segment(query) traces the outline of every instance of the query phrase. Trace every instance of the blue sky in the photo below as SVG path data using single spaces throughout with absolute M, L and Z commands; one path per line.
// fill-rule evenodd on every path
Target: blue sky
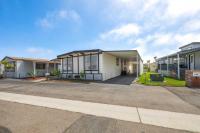
M 99 48 L 105 50 L 133 49 L 137 49 L 145 61 L 149 59 L 153 60 L 154 55 L 158 57 L 175 52 L 181 46 L 194 41 L 200 41 L 200 0 L 134 0 L 53 0 L 0 0 L 0 59 L 7 55 L 11 56 L 45 58 L 51 59 L 60 54 L 74 50 Z

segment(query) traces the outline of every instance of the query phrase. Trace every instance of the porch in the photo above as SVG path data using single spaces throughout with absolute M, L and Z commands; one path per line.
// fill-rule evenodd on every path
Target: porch
M 185 80 L 185 70 L 194 70 L 195 68 L 195 58 L 194 53 L 191 53 L 187 51 L 188 52 L 180 52 L 163 57 L 157 60 L 158 70 L 158 72 L 165 76 L 175 77 L 174 78 Z
M 45 76 L 46 73 L 49 73 L 53 71 L 54 70 L 58 70 L 58 64 L 53 62 L 39 62 L 33 61 L 35 62 L 30 62 L 32 65 L 32 69 L 33 75 L 37 77 L 41 77 Z

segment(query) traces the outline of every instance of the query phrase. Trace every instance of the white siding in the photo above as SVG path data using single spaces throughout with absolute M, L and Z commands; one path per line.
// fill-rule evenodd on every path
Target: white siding
M 80 56 L 79 59 L 79 73 L 84 72 L 84 65 L 83 60 L 83 56 Z
M 4 65 L 2 64 L 0 64 L 0 74 L 3 74 L 4 70 Z
M 99 72 L 102 73 L 103 73 L 103 54 L 99 54 Z
M 200 51 L 199 51 L 195 53 L 195 70 L 200 70 Z
M 102 65 L 101 71 L 102 71 L 103 76 L 103 80 L 106 80 L 120 75 L 121 73 L 121 61 L 119 61 L 119 65 L 117 67 L 116 62 L 116 58 L 118 58 L 109 54 L 103 53 L 102 56 L 102 62 L 100 59 L 100 65 Z
M 200 47 L 200 44 L 191 44 L 182 48 L 181 49 L 182 51 L 185 50 L 193 49 L 198 48 Z
M 143 67 L 143 63 L 141 59 L 140 60 L 139 64 L 140 63 L 139 67 L 140 65 L 140 74 L 139 72 L 140 75 L 143 74 L 143 69 L 144 71 Z
M 15 77 L 18 78 L 24 78 L 28 76 L 27 74 L 33 71 L 33 63 L 28 61 L 17 61 L 16 64 L 16 73 Z
M 78 58 L 77 57 L 73 57 L 73 73 L 78 73 Z

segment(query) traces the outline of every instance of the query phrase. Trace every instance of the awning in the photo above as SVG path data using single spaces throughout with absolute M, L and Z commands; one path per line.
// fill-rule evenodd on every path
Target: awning
M 140 56 L 137 51 L 138 50 L 120 50 L 118 51 L 104 51 L 104 52 L 112 55 L 123 59 L 133 60 L 136 61 L 137 60 L 137 56 L 138 54 L 140 59 Z

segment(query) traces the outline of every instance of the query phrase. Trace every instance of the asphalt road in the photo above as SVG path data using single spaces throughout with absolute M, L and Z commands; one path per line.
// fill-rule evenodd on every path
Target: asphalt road
M 141 124 L 142 123 L 136 123 L 123 121 L 112 119 L 101 117 L 99 117 L 72 112 L 58 110 L 22 104 L 2 101 L 0 101 L 0 133 L 190 133 L 185 131 L 166 128 L 154 126 Z
M 193 94 L 187 92 L 188 89 L 184 88 L 179 88 L 180 92 L 174 89 L 170 90 L 162 87 L 144 86 L 133 84 L 135 85 L 123 85 L 96 83 L 89 83 L 85 82 L 81 83 L 75 82 L 52 82 L 34 83 L 22 82 L 10 81 L 0 80 L 0 91 L 5 92 L 17 93 L 24 94 L 51 97 L 68 99 L 102 103 L 118 105 L 146 108 L 149 109 L 154 109 L 170 111 L 176 112 L 196 114 L 200 114 L 200 110 L 198 107 L 200 102 L 199 101 L 200 94 L 194 90 Z M 185 93 L 188 96 L 184 98 Z

